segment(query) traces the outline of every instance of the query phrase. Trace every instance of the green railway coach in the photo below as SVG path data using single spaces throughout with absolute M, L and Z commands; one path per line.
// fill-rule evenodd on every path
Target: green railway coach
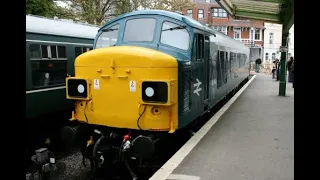
M 72 107 L 72 101 L 66 99 L 65 79 L 68 74 L 73 76 L 74 72 L 74 61 L 77 56 L 92 49 L 94 40 L 98 30 L 96 26 L 72 22 L 67 20 L 51 19 L 36 16 L 26 15 L 26 115 L 28 127 L 28 145 L 35 146 L 39 146 L 47 138 L 53 135 L 53 132 L 59 132 L 57 128 L 68 122 L 70 115 L 70 111 Z

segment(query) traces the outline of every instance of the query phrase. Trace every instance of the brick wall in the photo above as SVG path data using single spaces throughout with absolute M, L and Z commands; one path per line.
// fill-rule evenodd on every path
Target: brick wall
M 233 21 L 232 17 L 228 15 L 228 17 L 226 18 L 220 18 L 212 17 L 212 11 L 211 9 L 215 7 L 221 7 L 216 3 L 202 3 L 204 2 L 199 0 L 199 2 L 195 2 L 195 6 L 192 9 L 192 18 L 206 24 L 217 26 L 229 26 L 227 31 L 227 35 L 232 38 L 234 37 L 234 36 L 233 28 L 227 24 L 231 21 Z M 262 21 L 254 20 L 250 20 L 251 25 L 255 28 L 264 28 L 264 22 Z M 246 26 L 245 30 L 241 30 L 241 39 L 249 39 L 250 27 Z M 198 9 L 203 9 L 204 11 L 204 18 L 198 18 Z M 255 41 L 255 44 L 259 44 L 263 46 L 264 36 L 263 30 L 261 31 L 262 41 Z M 182 11 L 185 14 L 187 14 L 187 9 Z
M 228 23 L 229 20 L 233 20 L 232 19 L 231 17 L 225 18 L 213 18 L 212 15 L 211 8 L 216 7 L 221 7 L 216 3 L 195 3 L 195 5 L 192 10 L 192 18 L 206 24 L 223 24 Z M 202 18 L 198 19 L 198 9 L 203 9 L 204 11 L 204 18 Z M 187 14 L 187 9 L 182 11 L 185 14 Z

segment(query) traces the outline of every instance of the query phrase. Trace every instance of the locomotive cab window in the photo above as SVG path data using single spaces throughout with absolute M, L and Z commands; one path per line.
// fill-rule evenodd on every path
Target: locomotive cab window
M 204 36 L 201 34 L 195 34 L 194 38 L 194 42 L 193 44 L 194 48 L 193 53 L 193 58 L 191 58 L 195 61 L 202 61 L 200 60 L 204 59 Z
M 182 26 L 171 22 L 165 21 L 162 26 L 161 37 L 160 42 L 163 44 L 167 45 L 184 50 L 188 50 L 189 48 L 189 43 L 190 39 L 189 36 L 190 36 L 188 32 L 185 28 L 186 28 L 186 26 Z
M 32 44 L 29 46 L 30 60 L 31 67 L 32 73 L 32 77 L 33 89 L 45 88 L 64 85 L 65 83 L 65 79 L 67 72 L 67 65 L 66 48 L 65 46 L 47 45 Z
M 118 32 L 120 25 L 118 24 L 115 25 L 108 28 L 103 29 L 102 32 L 99 36 L 97 40 L 95 48 L 100 48 L 112 46 L 116 44 L 118 37 Z
M 125 25 L 123 41 L 126 42 L 152 42 L 154 37 L 156 24 L 156 19 L 152 18 L 138 18 L 136 19 L 131 19 L 127 21 Z

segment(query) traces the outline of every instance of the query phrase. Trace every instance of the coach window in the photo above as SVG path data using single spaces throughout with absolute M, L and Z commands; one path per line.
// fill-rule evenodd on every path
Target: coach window
M 95 48 L 100 48 L 112 46 L 116 44 L 118 37 L 119 24 L 117 24 L 108 28 L 103 29 L 101 34 L 99 36 L 97 40 Z
M 163 44 L 167 45 L 184 50 L 188 50 L 189 48 L 189 43 L 190 39 L 188 31 L 184 28 L 186 28 L 186 26 L 182 26 L 174 23 L 165 21 L 162 26 L 162 29 L 160 42 Z
M 92 50 L 92 48 L 86 47 L 75 47 L 75 57 L 76 57 L 82 54 L 83 53 L 87 52 L 91 50 Z
M 232 52 L 230 52 L 230 57 L 231 67 L 234 68 L 236 67 L 236 53 Z
M 218 51 L 219 57 L 218 55 L 217 64 L 217 88 L 220 88 L 222 85 L 222 81 L 224 74 L 224 53 L 225 55 L 224 51 Z
M 243 66 L 245 66 L 247 58 L 246 54 L 243 54 Z
M 136 19 L 132 19 L 127 21 L 125 27 L 123 41 L 126 42 L 152 42 L 154 37 L 156 24 L 156 19 L 152 18 L 138 18 Z
M 67 65 L 66 48 L 65 46 L 47 45 L 31 44 L 29 47 L 30 57 L 30 61 L 32 73 L 33 90 L 34 89 L 46 88 L 63 85 L 65 84 L 65 79 L 67 72 Z
M 241 54 L 239 53 L 237 54 L 237 58 L 239 65 L 238 63 L 239 67 L 238 65 L 239 69 L 241 66 Z

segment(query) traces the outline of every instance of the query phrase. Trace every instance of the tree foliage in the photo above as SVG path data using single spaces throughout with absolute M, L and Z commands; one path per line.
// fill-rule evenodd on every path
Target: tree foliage
M 192 1 L 188 0 L 166 0 L 168 5 L 171 8 L 168 10 L 173 11 L 182 11 L 187 9 L 192 8 L 194 7 L 194 3 Z
M 173 11 L 181 11 L 186 9 L 191 8 L 195 5 L 194 4 L 191 0 L 143 0 L 148 2 L 145 3 L 147 4 L 147 8 L 154 9 L 164 10 Z
M 55 16 L 59 17 L 60 18 L 73 18 L 73 13 L 64 8 L 60 7 L 59 7 L 55 4 L 53 0 L 26 0 L 26 14 L 29 14 L 41 16 L 52 18 Z
M 114 15 L 119 15 L 129 12 L 133 11 L 138 10 L 139 6 L 140 6 L 140 2 L 139 1 L 141 0 L 115 0 L 114 13 Z
M 66 18 L 70 19 L 86 21 L 90 24 L 96 24 L 101 25 L 106 19 L 139 9 L 155 9 L 173 11 L 182 11 L 189 8 L 191 8 L 195 5 L 189 0 L 69 0 L 70 4 L 71 4 L 69 9 L 59 7 L 55 4 L 53 0 L 26 0 L 27 5 L 26 10 L 27 14 L 38 15 L 48 17 L 52 17 L 56 16 L 60 18 Z
M 90 24 L 101 24 L 105 18 L 111 15 L 113 15 L 109 13 L 114 6 L 115 0 L 70 0 L 72 4 L 71 3 L 71 8 L 72 6 L 74 12 L 74 16 L 89 23 Z
M 26 14 L 38 15 L 41 16 L 50 17 L 54 16 L 55 6 L 53 0 L 26 0 Z

